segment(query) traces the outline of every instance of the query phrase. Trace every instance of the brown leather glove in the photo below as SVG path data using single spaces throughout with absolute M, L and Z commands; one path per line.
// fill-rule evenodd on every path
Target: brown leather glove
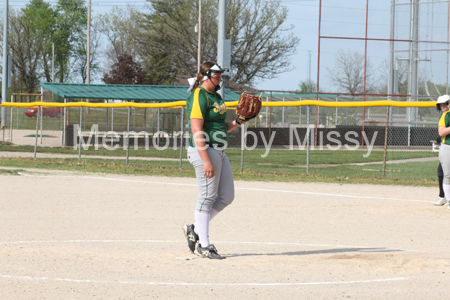
M 238 104 L 236 108 L 236 123 L 240 125 L 245 123 L 254 118 L 259 114 L 261 107 L 261 96 L 254 95 L 243 92 L 240 97 Z

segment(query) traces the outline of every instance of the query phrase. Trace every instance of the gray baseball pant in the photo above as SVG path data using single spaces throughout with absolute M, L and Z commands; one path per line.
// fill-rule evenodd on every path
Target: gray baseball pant
M 441 144 L 439 147 L 439 160 L 440 160 L 444 175 L 443 182 L 443 184 L 448 185 L 450 185 L 450 145 L 445 144 Z
M 227 206 L 233 202 L 235 194 L 233 176 L 230 163 L 224 151 L 208 146 L 207 151 L 214 169 L 215 176 L 212 178 L 207 178 L 204 174 L 203 162 L 196 148 L 190 146 L 187 153 L 189 161 L 194 168 L 195 169 L 199 193 L 196 207 L 196 211 L 209 214 L 212 208 L 218 212 L 222 211 Z

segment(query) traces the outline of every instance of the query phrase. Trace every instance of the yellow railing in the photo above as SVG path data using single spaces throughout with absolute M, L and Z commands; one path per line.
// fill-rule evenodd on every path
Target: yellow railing
M 382 106 L 403 107 L 435 107 L 435 102 L 427 101 L 410 102 L 386 100 L 372 101 L 344 102 L 335 102 L 315 100 L 302 100 L 300 101 L 278 102 L 262 102 L 262 107 L 286 107 L 309 106 L 336 107 L 378 107 Z M 81 107 L 104 108 L 125 108 L 129 107 L 140 108 L 178 108 L 186 105 L 186 101 L 175 101 L 177 102 L 159 103 L 136 103 L 132 102 L 112 103 L 99 103 L 77 102 L 64 103 L 48 102 L 15 103 L 9 102 L 3 102 L 0 107 L 35 107 L 39 106 L 46 107 Z M 231 102 L 226 102 L 226 106 L 231 107 L 237 106 L 238 101 Z

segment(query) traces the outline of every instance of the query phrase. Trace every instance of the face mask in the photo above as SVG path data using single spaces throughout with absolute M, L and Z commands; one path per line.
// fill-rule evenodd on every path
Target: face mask
M 200 73 L 209 79 L 213 82 L 212 75 L 214 73 L 222 73 L 224 72 L 222 68 L 216 64 L 207 71 L 209 72 L 202 72 Z M 223 86 L 223 80 L 221 80 L 218 85 L 214 85 L 214 91 L 216 92 L 222 88 Z M 214 80 L 217 80 L 217 78 L 214 78 Z

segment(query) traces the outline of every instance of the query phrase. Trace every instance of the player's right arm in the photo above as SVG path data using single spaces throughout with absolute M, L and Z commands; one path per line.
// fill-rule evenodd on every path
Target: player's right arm
M 191 125 L 191 129 L 195 146 L 203 162 L 204 170 L 204 175 L 208 178 L 214 177 L 214 169 L 207 151 L 207 146 L 205 140 L 206 138 L 203 130 L 204 120 L 206 112 L 208 105 L 208 99 L 201 93 L 201 89 L 198 88 L 194 91 L 194 95 L 192 104 L 192 108 L 190 116 Z
M 191 128 L 193 136 L 195 146 L 203 162 L 204 170 L 204 175 L 208 178 L 214 177 L 214 168 L 210 160 L 207 150 L 204 133 L 202 129 L 203 129 L 204 119 L 199 119 L 191 118 Z

